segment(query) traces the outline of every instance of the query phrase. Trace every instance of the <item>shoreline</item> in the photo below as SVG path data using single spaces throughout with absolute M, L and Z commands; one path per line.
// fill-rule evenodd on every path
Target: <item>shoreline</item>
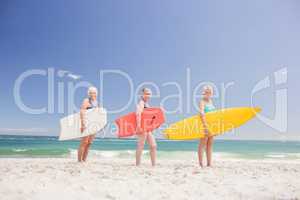
M 228 152 L 213 152 L 213 160 L 228 161 L 239 161 L 268 162 L 294 163 L 300 163 L 300 153 L 282 153 L 276 152 L 272 153 L 270 152 L 266 154 L 262 155 L 257 155 L 253 154 L 251 155 L 234 152 Z M 13 149 L 15 154 L 9 155 L 0 155 L 0 159 L 64 159 L 77 159 L 77 149 L 66 149 L 65 153 L 57 154 L 47 154 L 43 155 L 37 154 L 36 155 L 31 153 L 32 149 Z M 94 149 L 92 148 L 89 153 L 89 160 L 114 159 L 126 159 L 131 160 L 135 159 L 135 150 L 132 149 L 128 150 L 106 150 Z M 157 161 L 162 160 L 162 162 L 170 160 L 184 160 L 188 162 L 194 159 L 198 156 L 196 151 L 169 151 L 157 150 Z M 149 152 L 148 148 L 143 151 L 143 156 L 146 159 L 150 158 Z
M 236 158 L 231 158 L 227 157 L 229 158 L 213 158 L 213 163 L 218 162 L 231 162 L 258 163 L 273 163 L 278 164 L 282 163 L 283 164 L 300 164 L 300 159 L 273 159 L 269 158 L 261 159 Z M 7 161 L 12 160 L 10 161 L 27 160 L 32 161 L 36 160 L 41 161 L 65 161 L 76 162 L 77 157 L 0 157 L 0 161 Z M 88 157 L 88 161 L 85 163 L 94 162 L 99 162 L 103 161 L 107 162 L 117 160 L 123 161 L 125 162 L 126 161 L 130 163 L 134 163 L 135 161 L 135 157 L 130 158 L 102 157 Z M 173 162 L 179 162 L 181 161 L 187 163 L 197 163 L 196 156 L 194 156 L 189 159 L 171 158 L 172 159 L 164 158 L 159 158 L 158 156 L 157 162 L 161 164 L 159 165 L 164 165 L 164 163 Z M 144 155 L 143 159 L 146 163 L 148 159 L 150 163 L 150 157 Z M 205 158 L 205 153 L 204 156 Z

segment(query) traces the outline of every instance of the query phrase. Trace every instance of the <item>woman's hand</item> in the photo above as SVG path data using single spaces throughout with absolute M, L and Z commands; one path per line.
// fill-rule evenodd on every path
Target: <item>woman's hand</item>
M 80 129 L 82 134 L 86 128 L 85 123 L 86 117 L 85 119 L 86 115 L 85 117 L 86 113 L 86 111 L 89 105 L 89 99 L 88 98 L 84 99 L 84 100 L 81 107 L 80 112 L 81 127 Z
M 86 127 L 84 124 L 82 124 L 81 129 L 81 133 L 83 133 L 85 131 Z
M 209 136 L 210 134 L 209 130 L 206 128 L 205 127 L 204 132 L 205 136 Z
M 137 135 L 138 134 L 142 133 L 142 130 L 140 126 L 137 126 L 136 131 Z
M 203 125 L 204 131 L 205 136 L 209 136 L 210 134 L 210 132 L 206 123 Z

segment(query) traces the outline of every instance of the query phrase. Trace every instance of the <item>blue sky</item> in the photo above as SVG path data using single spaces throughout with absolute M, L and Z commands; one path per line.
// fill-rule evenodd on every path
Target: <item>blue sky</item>
M 139 1 L 135 0 L 111 1 L 63 1 L 59 0 L 43 1 L 27 0 L 2 1 L 0 8 L 0 66 L 2 70 L 0 81 L 0 93 L 2 109 L 0 126 L 1 134 L 13 134 L 14 130 L 19 134 L 27 134 L 28 130 L 33 130 L 31 134 L 44 134 L 57 135 L 59 131 L 59 119 L 67 114 L 58 112 L 57 98 L 54 105 L 55 113 L 35 115 L 25 113 L 17 106 L 13 96 L 13 90 L 16 78 L 25 71 L 32 69 L 46 70 L 53 67 L 56 73 L 60 70 L 66 70 L 81 76 L 81 80 L 73 80 L 67 77 L 55 77 L 54 89 L 57 96 L 58 83 L 87 81 L 99 87 L 99 70 L 120 70 L 128 74 L 133 81 L 135 89 L 142 82 L 151 81 L 161 88 L 161 98 L 153 98 L 152 105 L 158 105 L 164 97 L 175 92 L 174 87 L 163 87 L 164 82 L 175 81 L 183 88 L 183 105 L 191 104 L 187 96 L 191 92 L 186 90 L 186 78 L 187 68 L 191 73 L 191 83 L 192 88 L 204 81 L 210 81 L 220 88 L 222 83 L 235 82 L 226 94 L 226 107 L 249 106 L 251 92 L 256 83 L 268 76 L 273 84 L 273 73 L 283 68 L 288 70 L 288 83 L 278 86 L 274 85 L 255 96 L 254 104 L 263 108 L 263 115 L 271 118 L 276 113 L 274 92 L 278 89 L 288 89 L 288 129 L 282 133 L 268 126 L 260 120 L 254 120 L 236 131 L 237 134 L 227 134 L 222 138 L 233 139 L 300 139 L 298 122 L 300 111 L 298 104 L 300 100 L 299 91 L 300 60 L 299 55 L 300 45 L 299 0 L 254 0 L 248 1 L 230 0 L 224 1 L 216 0 L 170 1 Z M 129 97 L 128 81 L 117 75 L 112 75 L 105 78 L 102 91 L 104 107 L 115 109 L 125 104 Z M 47 105 L 47 78 L 39 76 L 34 76 L 25 81 L 21 90 L 21 95 L 25 104 L 36 108 Z M 167 115 L 167 122 L 173 122 L 196 113 L 196 108 L 189 111 L 183 106 L 183 111 Z M 80 88 L 75 95 L 76 106 L 80 104 L 86 93 L 85 88 Z M 108 120 L 112 121 L 119 116 L 134 110 L 135 106 L 132 101 L 129 108 L 122 112 L 110 115 Z M 171 100 L 165 105 L 169 109 L 176 106 L 176 101 Z M 220 98 L 215 98 L 215 104 L 220 107 Z

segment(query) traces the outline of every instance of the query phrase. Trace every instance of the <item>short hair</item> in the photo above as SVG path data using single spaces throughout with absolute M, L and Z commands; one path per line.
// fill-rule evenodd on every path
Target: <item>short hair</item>
M 142 91 L 142 93 L 147 93 L 152 94 L 152 92 L 150 88 L 143 88 Z
M 97 96 L 98 92 L 98 91 L 96 87 L 92 86 L 88 88 L 88 93 L 87 91 L 89 97 L 90 95 L 91 92 L 95 92 Z

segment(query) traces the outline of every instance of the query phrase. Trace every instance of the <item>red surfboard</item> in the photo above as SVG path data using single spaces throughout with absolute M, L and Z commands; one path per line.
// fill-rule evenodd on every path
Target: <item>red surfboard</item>
M 161 108 L 145 108 L 141 116 L 141 128 L 143 132 L 149 132 L 154 130 L 161 126 L 165 121 L 165 119 L 164 114 Z M 132 136 L 136 134 L 137 123 L 136 122 L 136 113 L 132 112 L 115 120 L 115 124 L 116 123 L 118 127 L 118 131 L 117 133 L 119 138 L 122 137 L 128 137 Z

